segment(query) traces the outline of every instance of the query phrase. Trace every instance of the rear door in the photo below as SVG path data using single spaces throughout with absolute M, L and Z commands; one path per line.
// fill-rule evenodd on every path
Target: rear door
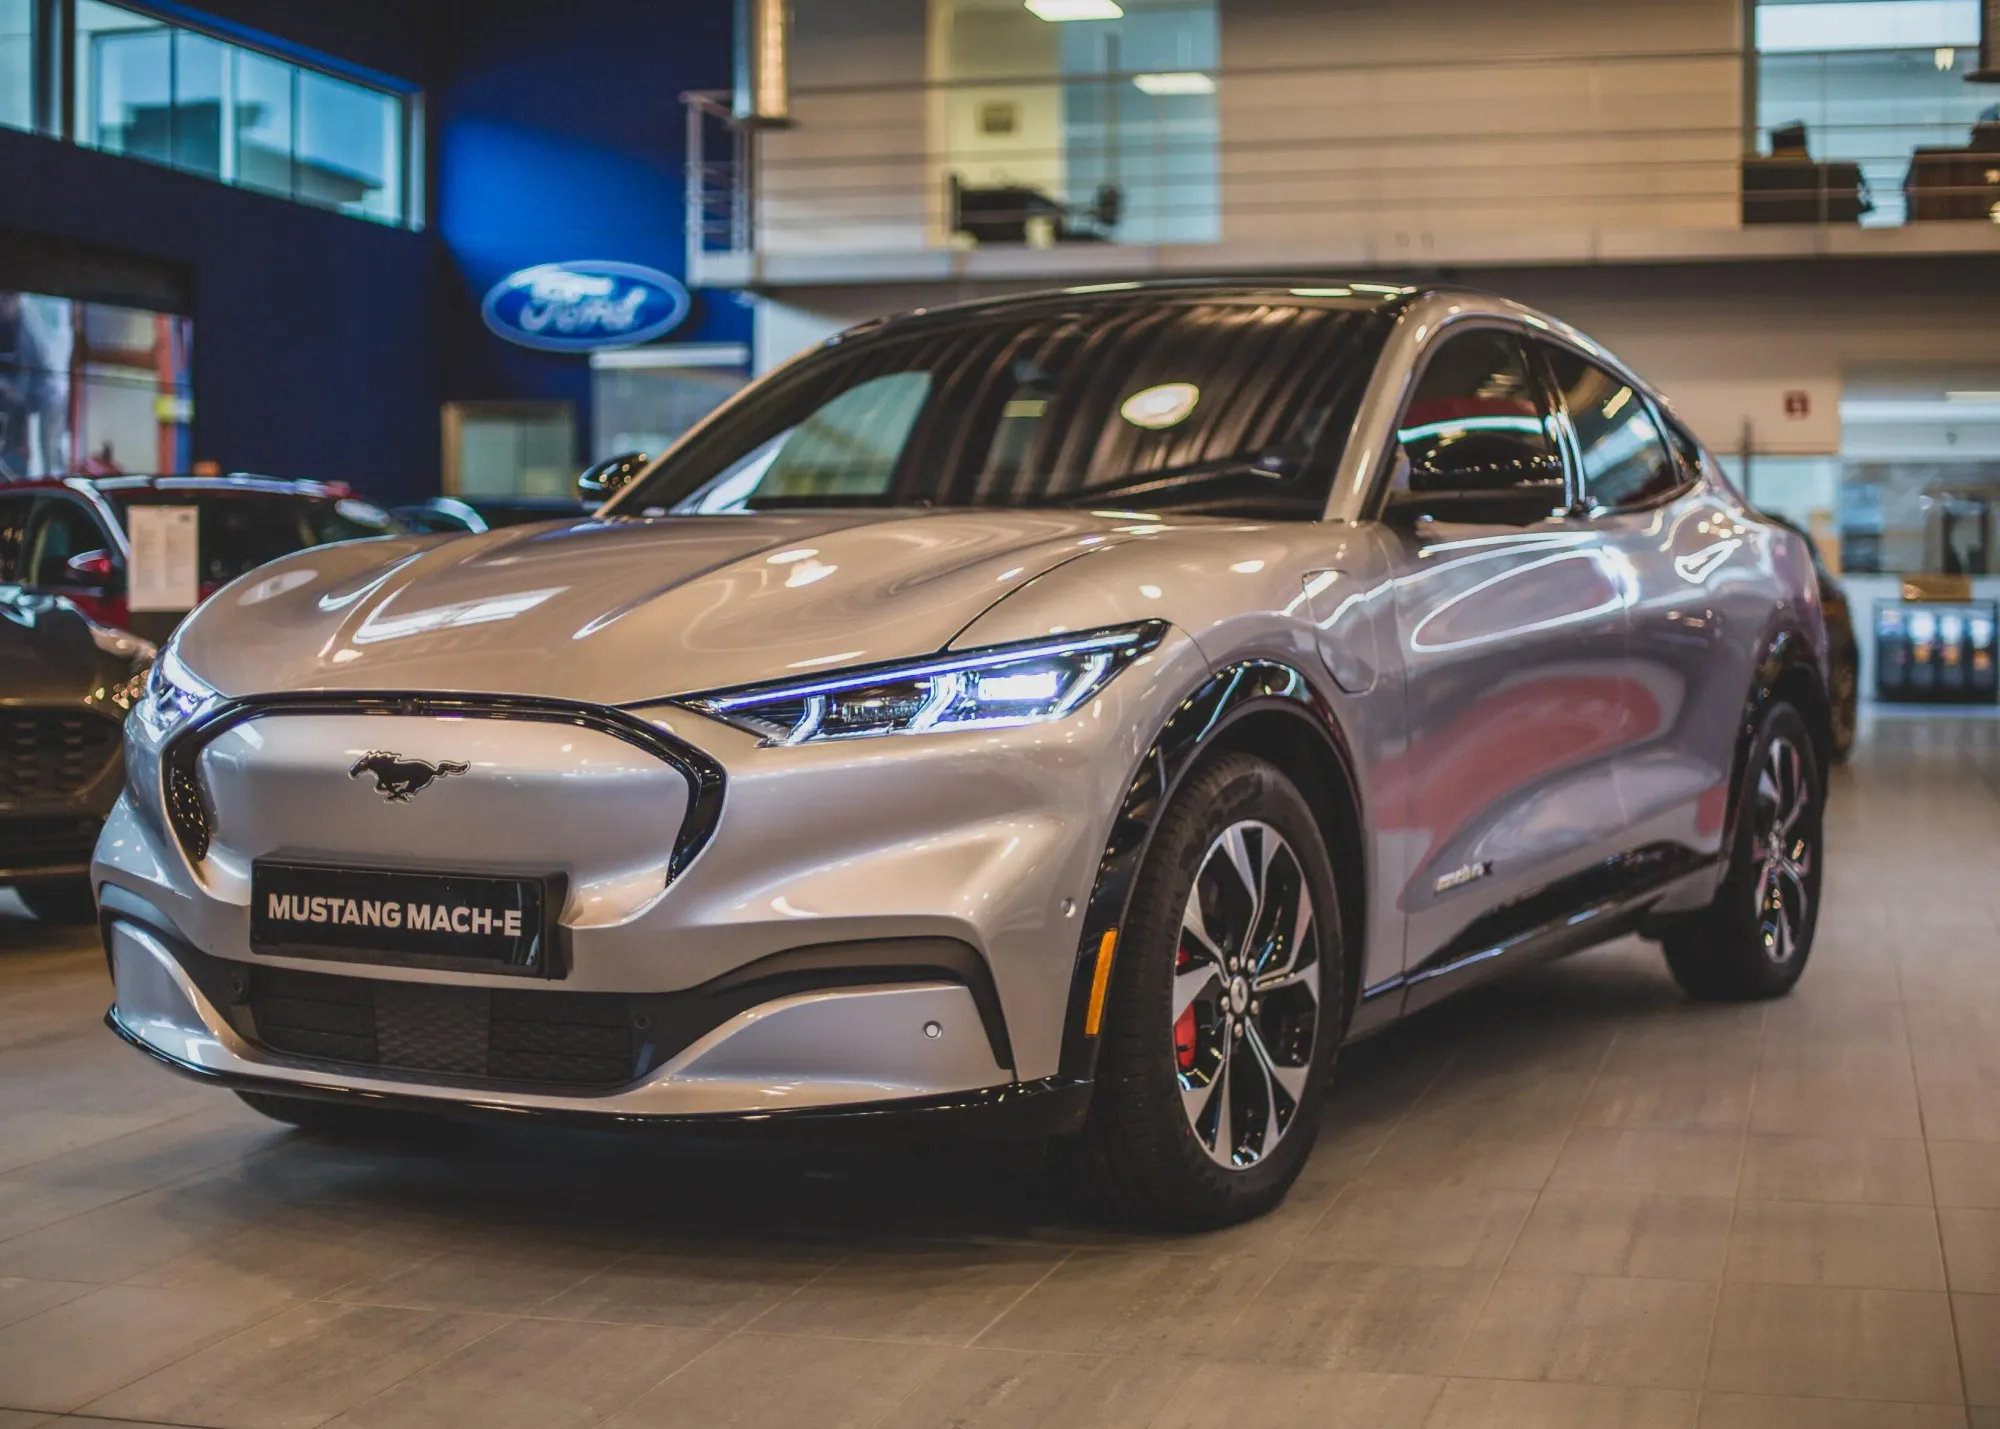
M 1406 816 L 1405 977 L 1413 1007 L 1461 983 L 1472 966 L 1492 958 L 1522 932 L 1506 918 L 1542 919 L 1570 881 L 1621 847 L 1626 823 L 1614 769 L 1627 718 L 1627 578 L 1615 547 L 1577 510 L 1562 455 L 1561 430 L 1523 336 L 1509 328 L 1448 329 L 1429 353 L 1397 429 L 1401 456 L 1384 521 L 1401 547 L 1395 616 L 1406 680 L 1408 742 L 1399 767 Z

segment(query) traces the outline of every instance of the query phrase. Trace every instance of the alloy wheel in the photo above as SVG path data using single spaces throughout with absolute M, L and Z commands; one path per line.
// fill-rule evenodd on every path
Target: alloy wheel
M 1262 821 L 1244 820 L 1221 831 L 1202 858 L 1184 909 L 1177 952 L 1171 1011 L 1176 1070 L 1183 1107 L 1195 1138 L 1214 1162 L 1235 1170 L 1261 1162 L 1287 1133 L 1304 1098 L 1312 1068 L 1320 1007 L 1319 935 L 1311 892 L 1294 849 L 1277 830 Z
M 1785 964 L 1798 954 L 1812 908 L 1812 877 L 1816 853 L 1811 812 L 1812 793 L 1802 752 L 1788 736 L 1778 734 L 1767 746 L 1755 788 L 1754 856 L 1757 864 L 1756 892 L 1761 940 L 1767 956 L 1775 963 Z

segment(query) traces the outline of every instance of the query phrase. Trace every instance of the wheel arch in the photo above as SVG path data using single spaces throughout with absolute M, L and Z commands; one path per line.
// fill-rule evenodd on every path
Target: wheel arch
M 1834 759 L 1830 701 L 1825 675 L 1809 641 L 1797 630 L 1782 629 L 1771 636 L 1757 665 L 1739 725 L 1731 770 L 1725 849 L 1732 846 L 1741 812 L 1743 783 L 1757 728 L 1767 707 L 1780 699 L 1796 708 L 1807 725 L 1822 782 Z
M 1312 809 L 1324 835 L 1335 878 L 1344 965 L 1343 1026 L 1358 1000 L 1367 924 L 1367 878 L 1364 805 L 1348 741 L 1329 702 L 1295 666 L 1253 658 L 1214 671 L 1175 708 L 1136 767 L 1108 839 L 1085 914 L 1067 1008 L 1061 1055 L 1062 1076 L 1083 1081 L 1094 1074 L 1099 1038 L 1085 1030 L 1104 935 L 1125 926 L 1131 890 L 1161 814 L 1186 780 L 1214 759 L 1233 753 L 1249 753 L 1273 763 L 1293 782 Z

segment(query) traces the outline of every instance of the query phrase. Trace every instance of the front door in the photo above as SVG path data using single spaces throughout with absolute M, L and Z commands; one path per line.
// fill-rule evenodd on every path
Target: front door
M 1626 820 L 1614 768 L 1629 730 L 1628 574 L 1596 525 L 1574 514 L 1558 428 L 1521 339 L 1509 329 L 1477 328 L 1447 334 L 1429 354 L 1396 433 L 1402 453 L 1386 520 L 1403 545 L 1395 601 L 1407 704 L 1407 746 L 1398 765 L 1405 816 L 1405 977 L 1413 1006 L 1428 1000 L 1551 914 L 1594 865 L 1620 850 Z

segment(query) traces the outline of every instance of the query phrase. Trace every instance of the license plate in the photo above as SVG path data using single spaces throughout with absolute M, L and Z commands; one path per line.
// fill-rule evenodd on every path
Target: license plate
M 556 906 L 543 879 L 362 870 L 257 861 L 252 870 L 251 946 L 258 953 L 423 967 L 462 968 L 547 976 L 552 931 L 545 922 L 545 908 Z

